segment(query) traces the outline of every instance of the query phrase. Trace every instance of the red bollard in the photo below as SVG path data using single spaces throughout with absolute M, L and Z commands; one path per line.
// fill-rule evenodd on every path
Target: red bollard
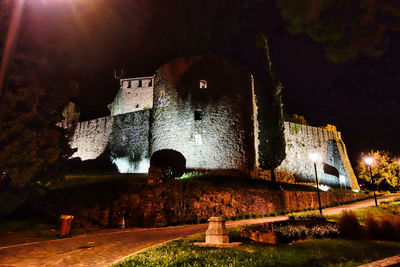
M 60 216 L 61 222 L 60 233 L 60 237 L 62 237 L 66 236 L 70 234 L 70 230 L 72 219 L 75 218 L 71 215 L 62 215 Z

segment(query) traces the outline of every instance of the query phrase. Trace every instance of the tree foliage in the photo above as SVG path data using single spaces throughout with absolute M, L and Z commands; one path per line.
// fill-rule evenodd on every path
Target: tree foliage
M 390 33 L 400 31 L 400 4 L 398 0 L 276 0 L 276 4 L 280 10 L 283 18 L 288 24 L 287 30 L 293 34 L 299 34 L 304 33 L 317 42 L 324 42 L 326 45 L 325 55 L 330 61 L 338 63 L 342 62 L 362 56 L 380 57 L 385 51 L 391 38 Z
M 400 165 L 398 159 L 391 156 L 389 152 L 383 151 L 372 151 L 367 154 L 361 154 L 361 158 L 358 162 L 356 169 L 359 178 L 365 182 L 370 185 L 381 185 L 383 188 L 387 185 L 393 188 L 398 188 L 400 185 Z M 370 174 L 369 167 L 363 160 L 365 156 L 371 156 L 374 160 L 371 166 L 372 180 Z
M 6 172 L 14 185 L 23 185 L 38 182 L 42 184 L 60 178 L 65 168 L 65 162 L 72 154 L 66 138 L 66 132 L 55 124 L 62 120 L 62 110 L 67 101 L 68 88 L 63 88 L 63 83 L 58 79 L 56 84 L 52 79 L 55 71 L 51 63 L 42 58 L 17 54 L 6 97 L 4 110 L 0 126 L 0 169 Z
M 293 114 L 284 113 L 284 120 L 288 122 L 291 122 L 304 125 L 308 125 L 308 124 L 304 116 L 303 115 Z
M 285 151 L 284 126 L 283 121 L 283 113 L 281 95 L 282 86 L 273 73 L 270 59 L 267 39 L 264 34 L 259 33 L 256 38 L 256 51 L 255 56 L 256 66 L 263 66 L 254 70 L 255 92 L 257 98 L 259 130 L 259 164 L 262 169 L 271 170 L 271 180 L 275 182 L 275 176 L 274 169 L 279 166 L 286 156 Z

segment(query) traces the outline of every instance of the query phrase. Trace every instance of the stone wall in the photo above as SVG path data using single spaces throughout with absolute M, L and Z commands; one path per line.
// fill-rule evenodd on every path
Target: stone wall
M 117 226 L 124 211 L 127 213 L 126 222 L 129 227 L 142 226 L 164 226 L 169 224 L 205 222 L 210 216 L 223 216 L 227 218 L 254 214 L 263 215 L 293 211 L 305 210 L 318 208 L 318 198 L 316 192 L 268 190 L 264 189 L 229 186 L 218 186 L 180 182 L 176 182 L 158 186 L 138 185 L 130 188 L 129 192 L 122 193 L 118 198 L 106 204 L 100 204 L 87 208 L 81 206 L 64 210 L 76 216 L 75 223 L 85 224 L 91 222 L 105 226 Z M 334 204 L 353 201 L 365 198 L 369 196 L 363 193 L 339 193 L 321 192 L 321 201 L 323 206 L 329 206 Z
M 322 158 L 321 162 L 317 164 L 317 173 L 322 184 L 331 185 L 338 185 L 349 188 L 355 189 L 359 189 L 359 187 L 354 172 L 350 164 L 345 146 L 341 138 L 341 133 L 330 128 L 316 127 L 287 122 L 285 124 L 286 158 L 277 170 L 289 173 L 294 175 L 297 181 L 315 182 L 315 174 L 313 164 L 309 158 L 309 153 L 314 152 L 318 152 Z M 322 162 L 329 164 L 334 167 L 339 171 L 339 177 L 324 173 Z
M 168 63 L 158 69 L 155 76 L 154 95 L 154 110 L 153 108 L 151 153 L 165 149 L 171 149 L 182 153 L 186 160 L 187 169 L 224 170 L 236 170 L 247 172 L 253 169 L 255 160 L 252 114 L 251 77 L 248 72 L 229 60 L 212 57 L 193 57 L 189 58 L 181 58 Z M 207 81 L 207 88 L 200 88 L 200 81 Z
M 98 157 L 104 152 L 109 153 L 113 161 L 121 172 L 137 172 L 146 173 L 149 166 L 149 146 L 150 124 L 150 110 L 144 110 L 125 114 L 100 118 L 93 120 L 81 122 L 77 123 L 74 134 L 70 143 L 71 147 L 78 149 L 72 157 L 78 157 L 84 160 L 94 159 Z
M 138 111 L 146 109 L 151 109 L 153 106 L 153 76 L 150 77 L 132 78 L 120 80 L 120 88 L 113 102 L 109 106 L 111 110 L 111 115 L 116 115 Z

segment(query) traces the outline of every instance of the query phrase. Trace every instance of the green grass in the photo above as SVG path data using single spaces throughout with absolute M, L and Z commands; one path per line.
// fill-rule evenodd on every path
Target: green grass
M 103 174 L 105 175 L 97 174 L 92 175 L 66 175 L 64 180 L 55 184 L 50 185 L 48 189 L 53 190 L 63 189 L 68 188 L 73 188 L 90 185 L 99 184 L 108 184 L 112 183 L 116 184 L 121 183 L 125 183 L 138 182 L 143 183 L 147 182 L 148 177 L 147 174 Z
M 316 192 L 317 189 L 313 186 L 300 184 L 279 183 L 273 183 L 270 181 L 258 179 L 254 179 L 249 177 L 237 176 L 215 175 L 197 175 L 196 174 L 187 176 L 185 174 L 182 179 L 178 179 L 177 181 L 189 183 L 200 184 L 212 185 L 217 186 L 224 186 L 245 188 L 258 189 L 270 190 L 279 191 L 307 191 Z
M 371 214 L 380 219 L 385 216 L 389 215 L 390 216 L 399 216 L 400 214 L 400 200 L 397 200 L 397 201 L 386 204 L 382 203 L 377 207 L 374 206 L 355 210 L 352 211 L 356 213 L 358 220 L 363 224 L 368 214 Z M 340 214 L 335 214 L 331 215 L 324 216 L 329 220 L 337 221 L 337 220 L 340 216 Z
M 194 246 L 193 242 L 204 242 L 204 234 L 199 234 L 191 236 L 148 249 L 114 266 L 122 267 L 129 266 L 356 266 L 400 253 L 400 243 L 388 242 L 366 241 L 360 241 L 337 239 L 317 239 L 298 242 L 287 245 L 272 246 L 272 245 L 259 244 L 240 239 L 238 227 L 230 230 L 231 240 L 244 242 L 241 246 L 234 248 L 207 248 Z

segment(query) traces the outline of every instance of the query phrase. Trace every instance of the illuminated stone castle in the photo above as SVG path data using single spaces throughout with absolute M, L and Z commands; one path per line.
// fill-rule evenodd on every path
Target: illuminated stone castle
M 120 88 L 113 102 L 108 106 L 112 116 L 77 123 L 70 147 L 78 149 L 73 157 L 79 157 L 83 160 L 95 159 L 106 152 L 122 173 L 147 173 L 153 155 L 172 151 L 184 158 L 187 170 L 196 170 L 237 172 L 252 175 L 257 174 L 258 136 L 258 124 L 255 119 L 257 110 L 252 75 L 246 70 L 231 60 L 215 57 L 192 57 L 177 59 L 165 64 L 158 69 L 154 76 L 124 79 L 120 79 Z M 313 166 L 308 157 L 309 152 L 318 151 L 322 157 L 323 164 L 318 164 L 318 168 L 321 184 L 359 189 L 356 178 L 349 161 L 341 135 L 334 126 L 322 127 L 315 127 L 285 122 L 286 158 L 279 167 L 278 171 L 294 176 L 297 180 L 313 182 L 315 178 Z

